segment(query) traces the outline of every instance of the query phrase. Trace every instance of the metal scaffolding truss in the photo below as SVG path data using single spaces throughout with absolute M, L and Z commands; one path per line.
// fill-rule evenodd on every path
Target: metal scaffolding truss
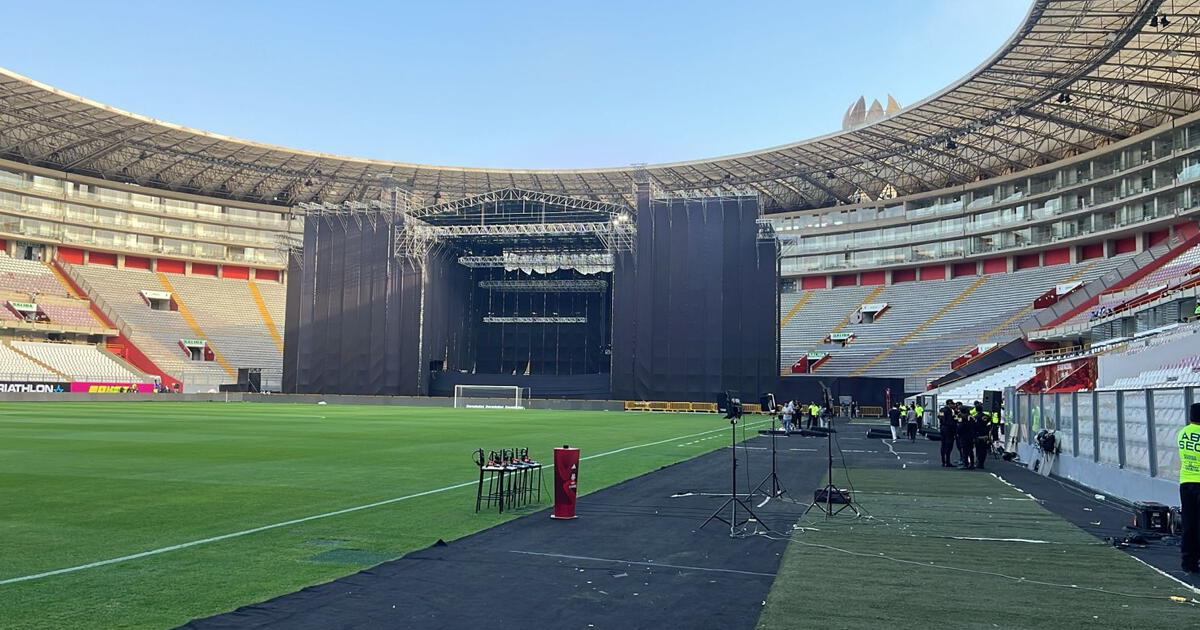
M 500 255 L 468 255 L 457 258 L 460 265 L 473 268 L 487 268 L 528 269 L 546 273 L 560 269 L 574 269 L 583 273 L 612 272 L 615 258 L 611 252 L 563 252 L 547 251 L 541 252 L 507 251 Z
M 594 201 L 513 189 L 506 189 L 454 202 L 399 212 L 394 249 L 395 255 L 419 261 L 439 249 L 469 250 L 471 246 L 485 243 L 494 245 L 539 243 L 550 249 L 581 249 L 587 251 L 630 251 L 636 246 L 636 227 L 628 208 Z
M 293 209 L 294 213 L 301 216 L 327 220 L 337 220 L 342 222 L 353 221 L 361 225 L 365 222 L 377 228 L 381 222 L 387 225 L 395 224 L 398 217 L 406 215 L 419 204 L 419 196 L 401 188 L 393 186 L 380 191 L 380 199 L 360 201 L 347 201 L 339 203 L 299 203 Z
M 103 105 L 0 68 L 0 157 L 55 170 L 141 186 L 285 207 L 301 202 L 335 203 L 379 198 L 380 192 L 394 185 L 452 204 L 482 195 L 513 196 L 518 192 L 489 192 L 507 188 L 605 204 L 633 206 L 635 183 L 648 182 L 654 190 L 705 196 L 753 191 L 769 211 L 795 210 L 917 194 L 1035 168 L 1135 135 L 1200 109 L 1200 0 L 1032 0 L 1029 14 L 997 52 L 964 77 L 939 92 L 870 124 L 802 141 L 735 155 L 670 163 L 603 168 L 538 170 L 449 167 L 345 157 L 250 142 L 177 125 Z M 441 203 L 426 210 L 434 213 L 451 209 Z M 832 123 L 841 112 L 829 112 Z
M 587 317 L 581 316 L 483 316 L 483 323 L 531 323 L 580 324 L 587 323 Z
M 294 259 L 299 267 L 303 269 L 303 240 L 302 235 L 291 233 L 281 233 L 276 236 L 275 244 L 275 249 L 283 254 L 284 260 Z
M 396 240 L 396 251 L 398 255 L 426 252 L 438 244 L 464 239 L 480 241 L 484 240 L 521 242 L 536 238 L 545 239 L 558 238 L 568 242 L 593 241 L 598 249 L 625 251 L 633 248 L 636 232 L 631 224 L 614 222 L 598 223 L 550 223 L 440 226 L 426 224 L 409 217 L 397 231 Z
M 601 215 L 611 218 L 630 212 L 628 206 L 586 198 L 514 188 L 504 188 L 418 209 L 408 215 L 415 218 L 424 218 L 448 215 L 478 217 L 472 210 L 496 205 L 502 202 L 522 202 L 555 208 L 555 214 L 560 216 L 575 211 Z
M 519 280 L 479 280 L 478 287 L 497 292 L 537 292 L 560 293 L 604 293 L 608 287 L 608 281 L 601 279 L 556 279 L 550 280 L 523 279 Z
M 773 223 L 770 219 L 760 218 L 761 219 L 756 219 L 757 239 L 761 241 L 768 241 L 777 239 L 776 231 Z

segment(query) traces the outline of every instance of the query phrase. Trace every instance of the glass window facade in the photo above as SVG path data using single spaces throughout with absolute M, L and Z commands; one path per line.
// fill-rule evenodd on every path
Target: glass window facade
M 286 262 L 275 246 L 282 231 L 302 232 L 304 218 L 292 215 L 288 209 L 268 210 L 174 198 L 152 190 L 135 192 L 102 185 L 84 183 L 26 172 L 19 164 L 0 163 L 0 237 L 29 237 L 141 254 L 159 254 L 281 267 Z
M 1125 229 L 1195 211 L 1200 202 L 1200 120 L 1171 129 L 1152 131 L 1120 147 L 1106 147 L 1062 162 L 1059 166 L 1026 175 L 1006 176 L 1000 182 L 981 182 L 950 192 L 938 191 L 849 208 L 810 210 L 771 217 L 786 240 L 783 264 L 783 275 L 863 269 L 898 264 L 937 261 L 1055 244 L 1070 240 L 1100 237 L 1107 231 Z

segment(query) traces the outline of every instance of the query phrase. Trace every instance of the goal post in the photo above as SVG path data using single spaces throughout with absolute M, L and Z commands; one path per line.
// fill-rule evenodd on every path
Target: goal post
M 520 409 L 524 409 L 529 397 L 530 391 L 529 387 L 509 386 L 469 385 L 455 385 L 454 394 L 454 408 L 461 408 Z

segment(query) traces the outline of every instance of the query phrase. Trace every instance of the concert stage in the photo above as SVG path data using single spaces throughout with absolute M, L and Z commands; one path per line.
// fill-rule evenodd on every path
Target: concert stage
M 734 389 L 748 396 L 775 389 L 778 346 L 778 244 L 768 222 L 761 221 L 755 196 L 653 198 L 647 184 L 639 188 L 636 207 L 509 188 L 427 207 L 397 190 L 385 202 L 307 206 L 303 244 L 290 253 L 283 387 L 285 392 L 414 396 L 448 394 L 457 385 L 505 385 L 530 388 L 534 397 L 712 402 L 716 393 Z

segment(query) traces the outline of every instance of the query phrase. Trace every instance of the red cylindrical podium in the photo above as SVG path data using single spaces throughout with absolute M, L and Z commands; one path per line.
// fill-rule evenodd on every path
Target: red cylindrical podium
M 554 500 L 554 510 L 551 518 L 562 519 L 571 519 L 576 518 L 575 510 L 576 506 L 578 467 L 580 459 L 580 452 L 578 448 L 572 448 L 564 444 L 563 448 L 554 448 Z

